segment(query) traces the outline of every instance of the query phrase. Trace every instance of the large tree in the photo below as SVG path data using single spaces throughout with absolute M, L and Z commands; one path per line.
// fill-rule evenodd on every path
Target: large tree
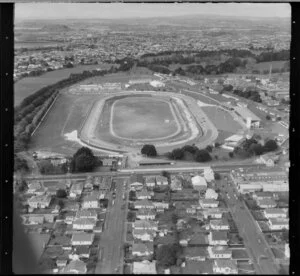
M 197 152 L 195 158 L 196 161 L 199 162 L 204 162 L 211 161 L 212 159 L 212 158 L 207 150 L 203 149 L 198 151 Z
M 157 156 L 157 152 L 155 147 L 154 145 L 146 144 L 142 147 L 141 152 L 142 154 L 147 156 L 151 156 L 152 157 Z
M 88 172 L 93 171 L 97 163 L 97 159 L 94 155 L 92 151 L 88 148 L 86 147 L 82 147 L 74 154 L 72 159 L 71 162 L 71 168 L 72 172 Z
M 264 145 L 264 151 L 268 152 L 276 150 L 278 147 L 278 146 L 275 140 L 269 139 L 271 140 L 266 141 Z
M 183 158 L 184 156 L 184 152 L 182 148 L 177 148 L 173 150 L 171 155 L 173 160 L 174 158 L 175 160 L 177 159 L 179 160 Z

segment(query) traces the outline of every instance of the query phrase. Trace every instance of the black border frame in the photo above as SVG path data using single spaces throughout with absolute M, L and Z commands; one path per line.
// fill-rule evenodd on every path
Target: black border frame
M 0 133 L 1 173 L 0 202 L 1 206 L 0 211 L 0 268 L 1 274 L 13 274 L 12 267 L 12 254 L 13 206 L 13 158 L 14 154 L 13 143 L 13 124 L 14 112 L 13 81 L 14 51 L 14 4 L 10 1 L 10 3 L 0 4 L 0 111 L 1 115 L 0 120 Z M 291 103 L 290 122 L 290 169 L 289 173 L 290 191 L 289 213 L 290 219 L 290 247 L 291 251 L 290 266 L 290 274 L 295 275 L 300 274 L 300 267 L 297 263 L 300 250 L 300 226 L 299 221 L 300 201 L 299 190 L 297 186 L 300 178 L 299 161 L 300 150 L 298 125 L 300 124 L 300 116 L 298 111 L 300 103 L 300 33 L 300 3 L 291 2 L 292 13 L 291 16 L 291 31 L 292 37 L 291 44 L 291 48 L 290 94 Z M 152 3 L 175 3 L 172 1 L 130 1 L 115 1 L 82 1 L 83 3 L 92 2 L 97 2 Z M 208 3 L 205 1 L 177 1 L 180 3 Z M 251 3 L 280 3 L 280 2 L 254 1 Z M 65 2 L 63 1 L 48 1 L 51 2 Z M 225 1 L 219 1 L 221 4 Z M 30 1 L 21 1 L 24 2 L 32 2 Z M 282 1 L 281 3 L 289 3 Z

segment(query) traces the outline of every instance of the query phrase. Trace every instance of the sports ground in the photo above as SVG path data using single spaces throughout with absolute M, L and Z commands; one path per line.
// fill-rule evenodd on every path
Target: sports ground
M 223 112 L 215 112 L 213 107 L 200 107 L 192 94 L 182 94 L 174 92 L 150 91 L 132 91 L 124 89 L 123 84 L 132 78 L 128 76 L 112 76 L 112 80 L 108 76 L 90 79 L 88 83 L 99 83 L 103 82 L 122 83 L 122 89 L 104 90 L 94 93 L 74 92 L 74 87 L 62 90 L 57 100 L 43 122 L 32 137 L 30 149 L 35 150 L 56 152 L 66 154 L 72 154 L 83 145 L 99 152 L 109 153 L 140 152 L 141 147 L 145 144 L 154 144 L 160 153 L 189 144 L 195 144 L 201 149 L 213 143 L 224 129 L 230 134 L 235 132 L 239 127 L 230 115 Z

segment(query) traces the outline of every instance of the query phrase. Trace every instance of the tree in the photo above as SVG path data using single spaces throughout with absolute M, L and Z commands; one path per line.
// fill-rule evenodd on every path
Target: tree
M 233 158 L 234 157 L 234 153 L 233 152 L 229 152 L 228 154 L 230 158 Z
M 186 145 L 182 148 L 182 150 L 193 154 L 199 149 L 194 145 Z
M 263 154 L 264 150 L 264 147 L 260 144 L 256 143 L 258 144 L 253 144 L 249 147 L 249 151 L 254 154 L 256 155 L 260 155 Z
M 132 190 L 129 192 L 129 200 L 132 201 L 136 199 L 136 192 Z
M 278 147 L 278 146 L 275 140 L 269 139 L 271 140 L 266 141 L 264 147 L 263 147 L 265 152 L 275 151 Z
M 161 174 L 163 176 L 169 179 L 170 179 L 170 173 L 167 171 L 162 171 Z
M 220 180 L 221 178 L 221 177 L 220 173 L 215 172 L 214 174 L 214 178 L 217 180 Z
M 222 145 L 218 142 L 216 142 L 215 145 L 216 148 L 218 148 Z
M 289 243 L 289 231 L 288 230 L 284 228 L 282 232 L 282 238 L 285 243 Z
M 63 200 L 59 200 L 58 203 L 58 207 L 59 205 L 60 209 L 63 209 L 65 204 L 64 205 L 64 201 Z
M 181 148 L 177 148 L 173 150 L 171 155 L 173 160 L 174 158 L 175 160 L 177 159 L 181 160 L 184 156 L 184 152 Z
M 60 190 L 57 190 L 56 195 L 58 198 L 66 198 L 67 194 L 68 193 L 64 190 L 62 189 L 58 189 Z
M 157 156 L 157 152 L 155 147 L 154 145 L 146 144 L 142 147 L 141 152 L 142 154 L 148 156 L 154 157 Z
M 270 115 L 266 115 L 266 120 L 271 120 L 271 119 Z
M 211 161 L 212 159 L 208 151 L 204 149 L 202 150 L 197 151 L 195 158 L 196 161 L 199 162 L 204 162 Z
M 178 244 L 174 244 L 172 245 L 164 245 L 160 246 L 157 250 L 156 258 L 158 261 L 158 263 L 164 267 L 168 267 L 176 264 L 177 260 L 179 257 L 181 253 L 181 248 Z
M 211 145 L 208 145 L 206 148 L 207 151 L 211 153 L 213 148 Z
M 92 151 L 89 148 L 85 147 L 81 147 L 73 156 L 71 162 L 71 168 L 72 172 L 88 172 L 93 171 L 97 163 L 97 159 L 94 155 Z

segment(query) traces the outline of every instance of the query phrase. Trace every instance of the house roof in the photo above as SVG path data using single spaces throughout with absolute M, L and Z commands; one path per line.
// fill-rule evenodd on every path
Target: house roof
M 29 199 L 28 200 L 29 203 L 47 203 L 49 204 L 51 200 L 51 196 L 47 195 L 37 195 L 39 196 L 34 196 Z
M 159 182 L 168 182 L 168 179 L 166 177 L 162 176 L 156 176 L 156 181 Z
M 133 262 L 133 273 L 136 274 L 156 274 L 156 261 L 148 262 L 150 261 L 144 261 L 140 262 Z
M 76 183 L 72 184 L 72 185 L 70 189 L 70 192 L 75 191 L 82 191 L 83 189 L 84 184 L 82 183 Z
M 154 211 L 150 209 L 138 209 L 138 212 L 137 210 L 136 215 L 154 215 L 154 216 L 156 215 L 155 211 Z
M 232 253 L 231 249 L 227 246 L 223 246 L 220 245 L 216 246 L 212 246 L 210 247 L 213 253 L 218 254 L 228 254 Z
M 80 246 L 77 246 L 75 249 L 76 254 L 80 255 L 81 254 L 90 254 L 90 250 L 89 246 L 85 246 L 84 245 Z
M 96 222 L 96 220 L 91 218 L 78 218 L 73 221 L 73 227 L 74 225 L 74 224 L 81 225 L 91 225 L 95 226 Z
M 35 182 L 28 184 L 28 189 L 31 189 L 36 190 L 41 188 L 41 184 L 38 182 Z
M 144 220 L 137 220 L 133 223 L 135 228 L 148 228 L 158 226 L 158 222 L 154 221 Z
M 185 268 L 184 266 L 182 270 L 183 274 L 213 274 L 213 264 L 211 260 L 200 261 L 188 260 L 186 262 Z
M 228 240 L 227 232 L 225 231 L 211 231 L 212 240 L 217 241 L 222 241 L 226 240 L 224 241 Z
M 201 202 L 203 204 L 218 204 L 219 202 L 219 201 L 212 199 L 202 199 Z
M 143 184 L 144 182 L 144 178 L 143 176 L 138 174 L 135 174 L 131 176 L 130 179 L 130 183 L 138 182 Z
M 208 253 L 206 247 L 202 247 L 194 246 L 196 247 L 189 246 L 188 247 L 184 247 L 183 252 L 184 250 L 184 255 L 187 257 L 204 257 L 208 256 Z
M 140 205 L 138 206 L 153 206 L 153 203 L 151 201 L 144 199 L 143 200 L 139 200 L 135 201 L 134 205 L 136 206 Z
M 151 229 L 133 229 L 132 233 L 133 233 L 134 236 L 140 235 L 144 235 L 147 234 L 153 236 L 155 235 L 156 231 Z
M 199 175 L 197 175 L 193 177 L 192 178 L 191 180 L 193 185 L 202 186 L 207 186 L 207 182 L 206 182 L 205 178 Z
M 225 219 L 218 219 L 214 220 L 210 220 L 210 225 L 218 226 L 222 226 L 224 225 L 229 226 L 229 224 L 227 220 Z
M 132 246 L 132 251 L 135 252 L 145 253 L 146 252 L 153 252 L 153 243 L 146 243 L 148 244 L 142 243 L 134 243 Z
M 95 194 L 91 194 L 87 195 L 85 198 L 84 196 L 83 202 L 90 202 L 97 201 L 98 203 L 98 198 L 100 197 Z
M 76 271 L 80 274 L 85 274 L 87 270 L 86 265 L 83 261 L 79 260 L 73 260 L 63 269 L 63 273 L 69 273 L 75 271 Z
M 289 219 L 287 218 L 270 218 L 269 221 L 272 225 L 285 225 L 289 224 Z
M 206 190 L 205 196 L 206 198 L 209 197 L 217 197 L 218 195 L 218 193 L 214 190 L 209 188 L 209 189 Z
M 286 211 L 284 209 L 280 208 L 267 208 L 269 209 L 265 209 L 264 212 L 267 214 L 286 214 Z
M 264 199 L 257 199 L 257 204 L 260 205 L 272 205 L 276 206 L 276 202 L 272 199 L 266 198 L 262 198 Z
M 97 215 L 97 214 L 96 210 L 92 209 L 81 209 L 77 211 L 76 216 L 77 218 L 84 217 L 96 217 Z
M 86 241 L 92 242 L 94 239 L 94 234 L 80 233 L 75 233 L 72 235 L 72 239 L 73 243 L 75 241 L 79 242 Z
M 214 264 L 216 267 L 223 268 L 228 268 L 232 271 L 233 270 L 237 270 L 237 262 L 236 260 L 232 260 L 216 259 L 218 260 L 214 260 Z
M 273 193 L 269 192 L 265 191 L 267 192 L 257 192 L 252 195 L 255 197 L 266 197 L 273 198 Z
M 150 192 L 145 189 L 140 190 L 142 191 L 137 191 L 136 194 L 137 197 L 142 196 L 150 196 L 151 195 Z

